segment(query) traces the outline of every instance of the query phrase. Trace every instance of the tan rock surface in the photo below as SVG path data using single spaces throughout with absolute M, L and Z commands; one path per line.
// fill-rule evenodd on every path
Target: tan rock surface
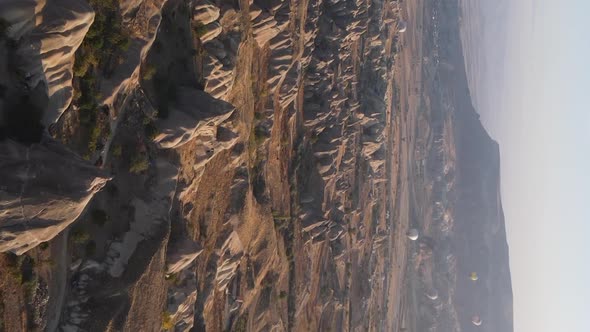
M 424 180 L 428 156 L 445 156 L 441 164 L 433 164 L 437 187 L 449 191 L 457 187 L 452 116 L 434 130 L 434 121 L 418 111 L 435 104 L 434 94 L 421 98 L 422 63 L 412 58 L 422 58 L 422 2 L 359 0 L 245 0 L 235 1 L 127 0 L 110 2 L 114 8 L 95 7 L 95 18 L 121 28 L 108 33 L 109 38 L 129 37 L 129 48 L 117 50 L 70 83 L 79 95 L 49 130 L 56 140 L 84 156 L 112 178 L 99 193 L 89 188 L 91 179 L 76 180 L 87 196 L 64 195 L 63 200 L 83 201 L 72 214 L 70 228 L 52 241 L 48 235 L 50 254 L 45 246 L 24 245 L 21 257 L 54 257 L 54 269 L 37 265 L 30 274 L 50 287 L 46 294 L 38 284 L 31 304 L 16 311 L 40 327 L 77 331 L 369 331 L 414 329 L 432 321 L 409 313 L 428 312 L 411 295 L 423 285 L 439 290 L 439 299 L 449 299 L 434 277 L 414 278 L 416 271 L 432 276 L 432 257 L 440 257 L 425 243 L 409 244 L 405 234 L 411 225 L 427 235 L 436 227 L 428 223 L 413 225 L 421 220 L 438 220 L 442 234 L 454 232 L 456 210 L 447 198 L 433 200 L 433 183 Z M 97 171 L 71 153 L 60 152 L 53 162 L 82 168 L 90 174 Z M 36 180 L 26 175 L 12 177 L 11 192 L 19 192 L 23 182 Z M 402 38 L 396 27 L 401 15 L 411 19 Z M 22 244 L 6 235 L 0 245 L 18 248 Z M 20 151 L 14 162 L 26 170 L 26 153 Z M 452 269 L 457 255 L 444 255 Z M 47 184 L 52 190 L 58 189 L 57 177 Z M 24 302 L 21 295 L 10 298 L 12 304 Z M 2 203 L 21 197 L 15 193 Z
M 8 140 L 0 143 L 0 176 L 3 180 L 0 192 L 0 252 L 10 251 L 20 255 L 43 242 L 50 240 L 75 221 L 84 211 L 95 194 L 103 188 L 108 179 L 94 167 L 55 142 L 49 140 L 27 147 L 13 141 Z

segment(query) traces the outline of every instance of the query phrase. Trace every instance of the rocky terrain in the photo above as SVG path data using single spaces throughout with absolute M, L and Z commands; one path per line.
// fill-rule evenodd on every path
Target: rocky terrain
M 484 331 L 508 331 L 508 325 L 493 325 L 491 321 L 511 322 L 511 298 L 506 246 L 498 189 L 498 148 L 483 131 L 470 103 L 458 33 L 458 8 L 442 2 L 367 0 L 120 0 L 7 0 L 0 3 L 0 205 L 0 330 L 16 331 L 470 331 L 473 314 L 482 316 Z M 405 234 L 410 226 L 420 230 L 420 241 L 410 243 Z M 475 285 L 464 280 L 476 268 L 482 280 Z M 439 294 L 434 304 L 423 300 L 433 289 Z
M 408 320 L 412 331 L 512 331 L 512 295 L 505 228 L 500 196 L 500 164 L 498 144 L 486 133 L 473 106 L 468 84 L 460 36 L 459 2 L 435 1 L 424 5 L 424 15 L 429 24 L 424 24 L 420 40 L 424 43 L 413 54 L 422 58 L 421 75 L 415 87 L 420 93 L 416 95 L 415 107 L 410 104 L 409 110 L 416 112 L 415 182 L 416 210 L 416 227 L 423 231 L 422 241 L 413 250 L 407 277 L 411 285 L 405 301 L 413 316 Z

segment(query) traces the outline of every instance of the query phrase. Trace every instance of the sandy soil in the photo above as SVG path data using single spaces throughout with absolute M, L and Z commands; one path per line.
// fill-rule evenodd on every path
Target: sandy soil
M 412 324 L 404 320 L 408 310 L 406 266 L 411 247 L 405 235 L 420 209 L 414 180 L 421 71 L 421 2 L 405 1 L 400 9 L 392 2 L 362 1 L 278 1 L 201 2 L 188 10 L 182 1 L 170 0 L 162 10 L 162 24 L 154 41 L 154 54 L 129 54 L 127 62 L 139 65 L 129 78 L 106 79 L 113 134 L 106 141 L 104 167 L 116 174 L 111 184 L 116 190 L 100 193 L 91 206 L 109 217 L 99 227 L 86 215 L 74 227 L 89 234 L 66 244 L 54 242 L 58 259 L 51 305 L 60 312 L 62 326 L 78 326 L 91 330 L 155 330 L 169 328 L 220 331 L 397 331 Z M 186 45 L 181 32 L 191 34 L 193 9 L 220 33 Z M 173 94 L 168 119 L 155 119 L 155 86 L 166 80 Z M 179 252 L 192 257 L 189 263 L 171 273 L 166 273 L 178 260 Z M 138 155 L 147 165 L 143 171 L 130 172 L 129 166 Z M 399 36 L 396 27 L 399 13 L 409 22 L 408 30 Z M 144 125 L 153 123 L 160 131 L 153 140 L 146 136 Z M 150 68 L 157 71 L 153 79 L 136 77 Z M 199 68 L 179 65 L 193 55 Z M 69 259 L 61 259 L 65 252 L 77 264 L 67 273 Z M 48 324 L 54 327 L 59 314 L 52 312 Z M 84 251 L 90 238 L 98 249 Z M 135 24 L 139 27 L 147 18 L 137 14 Z M 219 113 L 211 111 L 212 105 L 220 105 Z M 118 157 L 110 146 L 119 146 Z
M 407 274 L 411 268 L 407 265 L 409 251 L 412 245 L 407 239 L 405 235 L 409 227 L 414 224 L 417 216 L 415 212 L 418 200 L 415 192 L 414 157 L 416 137 L 417 115 L 421 102 L 422 58 L 422 25 L 424 5 L 422 1 L 405 1 L 401 6 L 401 15 L 407 22 L 407 31 L 400 36 L 401 49 L 398 55 L 395 70 L 396 86 L 399 92 L 399 110 L 394 118 L 393 135 L 393 146 L 395 165 L 392 169 L 391 177 L 397 179 L 393 187 L 396 194 L 392 196 L 394 208 L 394 220 L 399 220 L 393 241 L 391 272 L 390 271 L 392 285 L 389 290 L 389 297 L 394 303 L 389 309 L 389 316 L 393 317 L 391 326 L 387 326 L 386 331 L 399 331 L 405 329 L 413 332 L 417 326 L 412 314 L 416 312 L 415 303 L 412 299 L 412 287 L 409 282 L 410 278 Z

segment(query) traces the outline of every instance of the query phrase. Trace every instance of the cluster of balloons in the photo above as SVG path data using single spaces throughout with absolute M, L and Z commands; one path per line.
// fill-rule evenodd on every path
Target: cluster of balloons
M 482 325 L 482 321 L 479 315 L 474 315 L 472 318 L 472 323 L 476 326 L 480 326 Z M 470 277 L 470 279 L 474 282 L 476 282 L 479 278 L 476 272 L 471 272 Z
M 419 238 L 419 233 L 417 229 L 415 228 L 410 228 L 406 234 L 406 235 L 410 240 L 415 241 Z M 472 323 L 476 326 L 481 326 L 483 322 L 482 321 L 479 315 L 474 315 L 472 318 Z M 438 294 L 435 289 L 431 293 L 427 294 L 427 297 L 432 300 L 436 300 L 438 298 Z M 475 272 L 471 272 L 470 275 L 470 279 L 474 282 L 478 281 L 479 277 L 477 273 Z

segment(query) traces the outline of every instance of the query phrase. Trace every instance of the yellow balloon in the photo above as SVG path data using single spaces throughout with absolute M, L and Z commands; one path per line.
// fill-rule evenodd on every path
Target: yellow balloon
M 470 277 L 472 281 L 476 281 L 478 280 L 478 276 L 476 272 L 472 272 Z

